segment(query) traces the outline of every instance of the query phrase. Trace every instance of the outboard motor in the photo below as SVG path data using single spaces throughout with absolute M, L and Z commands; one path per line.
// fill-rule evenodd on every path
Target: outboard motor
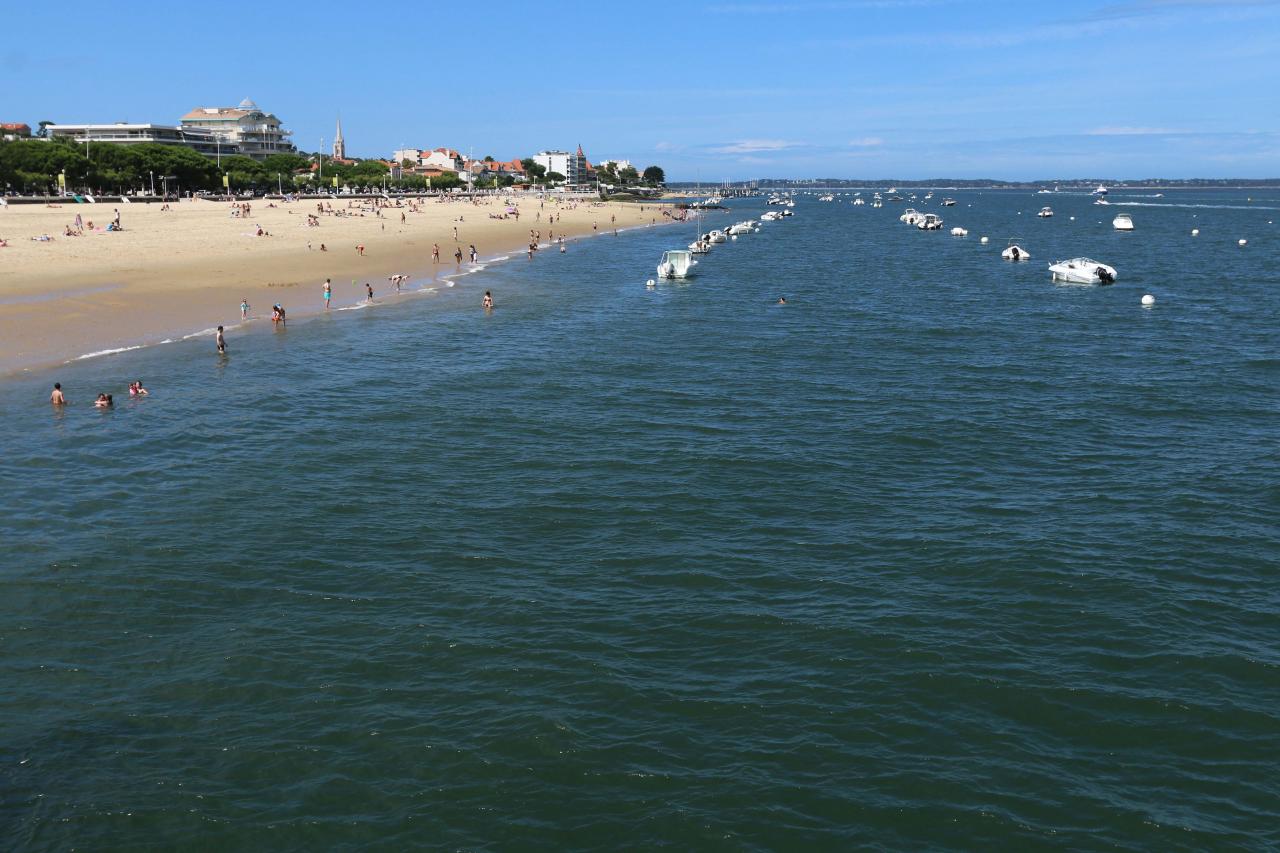
M 1115 280 L 1114 276 L 1106 269 L 1102 267 L 1097 267 L 1096 272 L 1099 278 L 1100 284 L 1107 285 L 1113 284 Z

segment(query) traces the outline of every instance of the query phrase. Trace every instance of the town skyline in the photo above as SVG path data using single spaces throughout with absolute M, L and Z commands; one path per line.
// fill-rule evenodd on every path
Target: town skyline
M 1280 155 L 1280 117 L 1259 108 L 1279 82 L 1280 4 L 1272 0 L 1089 0 L 1039 9 L 1003 2 L 958 3 L 945 0 L 781 0 L 646 8 L 643 23 L 603 9 L 593 13 L 591 31 L 619 32 L 617 48 L 565 47 L 556 16 L 518 16 L 518 26 L 478 41 L 476 34 L 434 39 L 370 63 L 339 60 L 301 63 L 200 63 L 94 48 L 63 63 L 43 62 L 36 47 L 46 26 L 42 13 L 20 7 L 7 13 L 12 45 L 0 59 L 7 90 L 4 121 L 172 123 L 198 103 L 233 104 L 248 96 L 281 117 L 299 151 L 328 151 L 340 115 L 349 157 L 386 157 L 397 148 L 450 146 L 470 156 L 503 159 L 552 147 L 583 147 L 596 157 L 661 164 L 671 180 L 713 183 L 772 175 L 884 176 L 926 174 L 1030 180 L 1052 175 L 1268 177 Z M 167 39 L 167 28 L 146 15 L 75 3 L 65 33 L 94 45 Z M 323 2 L 290 19 L 290 42 L 304 47 L 331 37 L 334 17 L 343 7 Z M 76 81 L 100 60 L 110 64 L 113 84 L 86 100 Z M 624 45 L 644 46 L 665 33 L 696 49 L 660 58 Z M 431 73 L 416 84 L 425 56 Z

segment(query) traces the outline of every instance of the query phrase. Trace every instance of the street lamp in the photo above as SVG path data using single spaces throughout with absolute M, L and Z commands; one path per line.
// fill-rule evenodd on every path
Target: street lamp
M 154 198 L 155 193 L 154 178 L 154 171 L 149 171 L 150 178 L 150 182 L 151 194 Z

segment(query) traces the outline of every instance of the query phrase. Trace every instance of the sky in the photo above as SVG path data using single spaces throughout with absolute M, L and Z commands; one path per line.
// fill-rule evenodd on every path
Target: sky
M 62 0 L 55 15 L 39 3 L 6 4 L 0 43 L 0 121 L 131 122 L 173 123 L 195 106 L 232 105 L 247 97 L 280 117 L 303 151 L 329 146 L 340 114 L 349 156 L 386 156 L 399 147 L 448 147 L 501 160 L 581 144 L 592 162 L 615 158 L 664 167 L 670 180 L 720 181 L 775 177 L 1008 179 L 1280 176 L 1280 0 L 1080 0 L 1076 2 L 925 0 L 656 0 L 644 3 L 488 3 L 475 7 L 441 4 L 270 3 L 223 0 L 213 5 L 133 0 L 116 4 Z

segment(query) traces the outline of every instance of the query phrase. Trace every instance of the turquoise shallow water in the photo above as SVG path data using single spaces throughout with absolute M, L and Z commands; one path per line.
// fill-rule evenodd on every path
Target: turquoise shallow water
M 693 236 L 669 227 L 582 242 L 564 254 L 494 266 L 441 292 L 233 339 L 226 362 L 203 339 L 87 361 L 0 385 L 2 410 L 0 822 L 9 849 L 647 849 L 1273 849 L 1280 844 L 1280 595 L 1276 591 L 1280 464 L 1276 198 L 1210 191 L 1112 200 L 1176 206 L 1096 208 L 1086 197 L 966 192 L 941 215 L 972 234 L 922 233 L 897 222 L 899 210 L 799 201 L 796 216 L 714 251 L 691 283 L 644 288 L 660 252 Z M 1044 262 L 1087 253 L 1120 269 L 1113 288 L 1052 286 Z M 85 404 L 140 375 L 153 396 L 102 415 Z M 1035 261 L 1006 265 L 997 256 L 1007 236 L 1022 236 Z M 43 401 L 57 378 L 77 405 L 56 416 Z M 1118 208 L 1134 214 L 1136 233 L 1110 230 Z M 494 289 L 499 308 L 487 318 L 477 307 L 484 288 Z

